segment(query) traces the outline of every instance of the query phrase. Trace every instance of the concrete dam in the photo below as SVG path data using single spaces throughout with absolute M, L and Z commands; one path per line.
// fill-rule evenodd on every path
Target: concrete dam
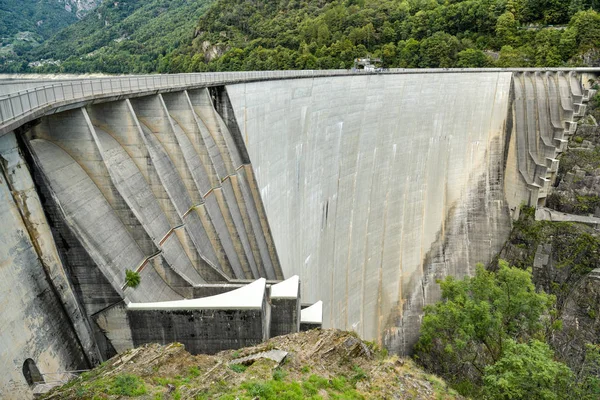
M 558 158 L 593 92 L 589 85 L 597 70 L 394 70 L 376 75 L 343 71 L 278 71 L 58 80 L 0 80 L 0 300 L 3 323 L 0 327 L 0 398 L 27 398 L 38 375 L 51 376 L 88 368 L 117 353 L 151 340 L 167 342 L 192 337 L 196 352 L 243 346 L 298 327 L 285 319 L 281 299 L 296 298 L 291 310 L 303 303 L 322 301 L 321 321 L 304 321 L 357 332 L 397 353 L 408 354 L 417 338 L 423 307 L 439 299 L 438 278 L 471 275 L 477 263 L 488 263 L 504 244 L 521 204 L 543 205 L 558 168 Z M 300 277 L 291 297 L 281 294 L 295 276 Z M 127 270 L 140 277 L 138 287 L 127 283 Z M 230 293 L 229 299 L 217 304 L 210 296 Z M 191 313 L 187 319 L 172 310 L 181 305 Z M 220 333 L 228 344 L 213 342 Z

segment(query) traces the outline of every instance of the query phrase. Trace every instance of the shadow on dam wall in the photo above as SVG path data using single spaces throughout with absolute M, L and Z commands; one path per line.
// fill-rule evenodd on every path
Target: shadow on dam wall
M 74 369 L 92 365 L 127 346 L 130 328 L 122 310 L 125 303 L 165 301 L 193 298 L 197 288 L 208 283 L 239 282 L 263 277 L 273 281 L 299 274 L 303 301 L 323 300 L 323 326 L 352 330 L 401 354 L 409 353 L 418 335 L 423 307 L 441 297 L 436 279 L 473 274 L 476 263 L 488 263 L 503 245 L 521 203 L 542 205 L 558 166 L 557 155 L 562 151 L 587 98 L 577 74 L 566 72 L 495 72 L 394 74 L 271 80 L 106 100 L 46 116 L 0 138 L 0 217 L 3 225 L 0 231 L 0 290 L 10 312 L 3 311 L 6 322 L 0 327 L 0 349 L 8 367 L 0 382 L 0 397 L 16 385 L 12 393 L 30 395 L 20 371 L 25 359 L 33 359 L 42 372 Z M 127 269 L 140 273 L 141 285 L 134 289 L 124 284 Z
M 374 76 L 251 83 L 228 86 L 227 90 L 251 159 L 285 276 L 296 272 L 303 278 L 303 296 L 309 300 L 323 299 L 325 326 L 354 330 L 367 340 L 379 340 L 393 352 L 407 353 L 417 337 L 423 306 L 439 299 L 439 288 L 435 281 L 448 275 L 460 277 L 472 273 L 477 262 L 487 263 L 500 249 L 510 230 L 510 214 L 504 195 L 504 158 L 512 73 L 482 73 L 474 75 L 457 74 Z
M 238 84 L 226 88 L 251 160 L 285 276 L 298 273 L 303 278 L 303 297 L 311 301 L 323 299 L 325 326 L 354 330 L 367 340 L 376 340 L 395 353 L 409 354 L 418 336 L 423 306 L 439 299 L 440 291 L 436 281 L 450 275 L 460 277 L 472 274 L 477 263 L 488 264 L 504 244 L 521 204 L 543 205 L 558 168 L 557 155 L 562 152 L 591 93 L 582 89 L 582 77 L 572 72 L 537 72 L 522 73 L 496 72 L 465 74 L 374 75 Z

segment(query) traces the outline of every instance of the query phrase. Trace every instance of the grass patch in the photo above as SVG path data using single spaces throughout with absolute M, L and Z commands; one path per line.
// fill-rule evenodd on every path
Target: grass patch
M 188 373 L 189 377 L 194 378 L 199 376 L 200 375 L 200 371 L 198 367 L 194 366 L 189 368 Z
M 289 400 L 322 399 L 318 394 L 320 390 L 326 391 L 329 398 L 334 399 L 363 399 L 364 397 L 357 392 L 350 382 L 343 377 L 336 377 L 330 380 L 315 375 L 311 375 L 308 380 L 301 382 L 289 382 L 273 380 L 269 381 L 251 381 L 243 383 L 240 387 L 244 390 L 243 394 L 253 398 L 258 398 L 262 400 L 274 400 L 285 399 Z
M 287 373 L 283 370 L 280 368 L 275 368 L 273 372 L 273 380 L 280 381 L 282 381 L 287 375 Z
M 127 374 L 125 375 L 120 375 L 116 376 L 113 382 L 111 389 L 109 389 L 109 394 L 121 395 L 134 397 L 146 394 L 146 389 L 143 381 L 138 377 L 134 375 Z
M 104 378 L 89 382 L 86 382 L 80 387 L 75 390 L 78 397 L 87 397 L 91 393 L 104 393 L 111 395 L 135 397 L 143 395 L 147 393 L 147 390 L 144 381 L 138 376 L 130 374 L 123 374 L 110 378 Z
M 229 366 L 230 369 L 237 373 L 242 373 L 246 371 L 247 368 L 248 367 L 242 364 L 233 364 Z
M 353 367 L 354 374 L 351 379 L 351 382 L 355 385 L 360 381 L 364 380 L 368 380 L 368 376 L 364 370 L 355 364 Z

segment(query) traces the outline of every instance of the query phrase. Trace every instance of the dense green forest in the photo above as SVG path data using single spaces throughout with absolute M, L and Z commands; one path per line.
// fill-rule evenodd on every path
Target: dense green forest
M 227 49 L 223 56 L 208 63 L 208 68 L 218 70 L 302 68 L 349 68 L 354 58 L 369 54 L 382 58 L 386 67 L 426 67 L 555 66 L 565 64 L 583 64 L 583 55 L 591 56 L 600 45 L 600 15 L 589 9 L 598 7 L 597 2 L 578 2 L 555 0 L 476 0 L 454 1 L 414 0 L 352 0 L 327 2 L 307 1 L 261 1 L 255 2 L 219 0 L 199 22 L 199 28 L 203 33 L 189 50 L 181 52 L 181 61 L 174 57 L 173 63 L 182 69 L 197 69 L 203 67 L 186 58 L 187 54 L 200 52 L 199 44 L 205 41 L 218 44 Z
M 7 56 L 0 60 L 0 72 L 77 72 L 133 73 L 281 69 L 351 68 L 354 58 L 369 55 L 382 58 L 385 67 L 503 67 L 600 65 L 600 0 L 378 0 L 214 0 L 145 0 L 125 0 L 118 2 L 106 2 L 82 21 L 69 26 L 41 45 L 18 56 Z M 60 60 L 60 65 L 47 64 L 34 68 L 28 63 L 44 59 Z
M 204 12 L 210 1 L 204 0 L 123 0 L 118 2 L 106 1 L 81 21 L 65 28 L 39 46 L 31 48 L 28 52 L 18 57 L 5 57 L 4 62 L 0 58 L 0 71 L 7 72 L 73 72 L 136 73 L 157 71 L 162 64 L 164 55 L 172 52 L 191 41 L 198 19 Z M 48 63 L 36 68 L 28 66 L 29 62 L 42 60 L 61 60 L 60 66 Z
M 48 38 L 61 29 L 77 21 L 76 15 L 66 10 L 64 6 L 55 0 L 0 0 L 0 57 L 15 54 L 19 55 L 25 53 L 33 47 Z

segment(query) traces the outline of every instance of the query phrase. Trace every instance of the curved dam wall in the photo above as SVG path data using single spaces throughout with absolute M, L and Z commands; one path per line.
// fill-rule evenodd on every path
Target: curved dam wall
M 356 330 L 363 338 L 379 341 L 395 352 L 408 353 L 417 338 L 423 306 L 439 299 L 439 287 L 435 281 L 450 274 L 459 277 L 473 273 L 476 263 L 488 263 L 504 244 L 511 227 L 510 209 L 504 193 L 505 179 L 504 173 L 510 138 L 515 126 L 521 127 L 525 119 L 517 111 L 518 124 L 513 120 L 512 73 L 495 72 L 471 74 L 434 74 L 344 77 L 251 83 L 226 86 L 252 163 L 285 275 L 298 274 L 303 278 L 303 298 L 313 301 L 323 300 L 325 326 Z M 506 185 L 514 189 L 517 207 L 531 195 L 523 176 L 512 174 Z M 539 94 L 531 91 L 519 98 L 519 107 Z M 528 136 L 536 141 L 536 132 L 535 123 Z M 526 110 L 531 121 L 537 118 L 533 110 Z M 546 91 L 541 86 L 539 96 L 546 100 Z M 516 157 L 516 147 L 509 150 Z M 530 152 L 526 146 L 521 154 Z
M 355 330 L 365 339 L 376 340 L 396 353 L 408 353 L 417 338 L 423 306 L 439 299 L 438 279 L 472 274 L 477 263 L 489 263 L 503 244 L 522 203 L 542 206 L 558 167 L 558 159 L 591 93 L 581 88 L 582 75 L 566 71 L 474 71 L 413 73 L 327 76 L 240 83 L 200 88 L 196 75 L 194 86 L 170 88 L 135 91 L 137 78 L 110 79 L 110 88 L 130 88 L 118 94 L 96 98 L 86 88 L 107 86 L 105 82 L 76 82 L 83 98 L 42 104 L 21 120 L 13 119 L 0 127 L 0 287 L 3 323 L 0 329 L 0 398 L 31 398 L 33 384 L 26 379 L 32 361 L 49 381 L 67 371 L 88 368 L 130 346 L 137 328 L 126 312 L 127 304 L 198 298 L 209 285 L 240 285 L 261 277 L 272 283 L 299 274 L 303 300 L 312 303 L 322 299 L 324 326 Z M 138 271 L 141 281 L 135 289 L 126 285 L 126 270 Z M 161 83 L 175 78 L 156 76 Z M 276 315 L 277 302 L 269 302 Z

